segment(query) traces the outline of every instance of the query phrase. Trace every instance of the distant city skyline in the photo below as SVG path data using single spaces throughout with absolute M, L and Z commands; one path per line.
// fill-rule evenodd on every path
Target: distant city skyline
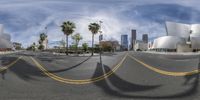
M 88 29 L 88 24 L 92 22 L 97 22 L 101 19 L 103 21 L 102 25 L 102 29 L 104 36 L 106 35 L 108 39 L 111 38 L 117 39 L 119 42 L 121 34 L 130 34 L 131 29 L 136 29 L 138 34 L 138 39 L 142 39 L 142 34 L 149 33 L 149 39 L 151 40 L 157 37 L 167 35 L 164 26 L 164 21 L 171 21 L 187 23 L 200 23 L 200 9 L 199 5 L 200 1 L 194 0 L 169 0 L 165 1 L 157 0 L 100 0 L 98 1 L 92 0 L 43 0 L 0 0 L 0 24 L 4 24 L 4 29 L 5 33 L 10 33 L 12 41 L 22 43 L 26 47 L 30 45 L 34 42 L 38 42 L 40 32 L 44 32 L 46 26 L 48 30 L 48 37 L 49 43 L 56 41 L 62 40 L 63 36 L 64 36 L 59 26 L 61 25 L 63 21 L 69 20 L 75 22 L 77 27 L 75 33 L 78 32 L 83 36 L 83 40 L 81 43 L 85 41 L 91 41 L 91 33 Z M 95 38 L 96 43 L 98 43 L 98 35 L 96 35 Z M 71 40 L 68 41 L 71 43 Z

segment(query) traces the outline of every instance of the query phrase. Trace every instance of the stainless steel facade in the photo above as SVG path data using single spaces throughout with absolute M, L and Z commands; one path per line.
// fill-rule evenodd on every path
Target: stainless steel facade
M 11 42 L 6 40 L 7 39 L 0 39 L 0 49 L 5 48 L 10 48 L 11 50 L 12 46 Z
M 192 36 L 191 37 L 191 45 L 193 49 L 200 49 L 200 36 L 198 37 L 194 36 L 196 37 Z
M 190 34 L 190 25 L 186 24 L 178 23 L 170 22 L 166 22 L 166 27 L 167 35 L 170 36 L 175 36 L 179 37 L 188 38 Z
M 10 35 L 3 33 L 3 26 L 4 25 L 0 24 L 0 49 L 5 48 L 12 48 L 11 38 Z
M 11 41 L 11 36 L 8 34 L 2 33 L 1 35 L 0 33 L 0 37 L 8 41 Z
M 160 49 L 176 49 L 177 48 L 177 44 L 186 44 L 186 42 L 184 38 L 182 38 L 174 36 L 162 36 L 164 37 L 160 37 L 154 40 L 153 47 L 153 48 Z
M 200 24 L 191 24 L 193 25 L 179 23 L 171 22 L 166 22 L 166 26 L 167 36 L 160 37 L 156 39 L 155 39 L 153 44 L 152 49 L 165 49 L 170 50 L 168 49 L 173 49 L 177 50 L 178 45 L 181 45 L 183 48 L 185 44 L 186 48 L 188 45 L 192 45 L 189 47 L 193 50 L 200 50 Z
M 192 34 L 200 35 L 200 24 L 194 24 L 190 26 L 192 27 L 191 28 Z

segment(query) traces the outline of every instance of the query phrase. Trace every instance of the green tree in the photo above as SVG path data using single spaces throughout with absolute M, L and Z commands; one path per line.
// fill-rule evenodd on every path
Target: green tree
M 39 42 L 39 46 L 38 49 L 43 50 L 44 48 L 43 41 L 44 43 L 44 41 L 47 37 L 48 36 L 44 33 L 41 33 L 40 36 L 40 38 L 38 42 Z
M 68 55 L 68 36 L 72 34 L 74 32 L 75 28 L 76 28 L 74 23 L 69 21 L 65 22 L 63 22 L 62 26 L 61 24 L 62 31 L 66 36 L 66 55 Z
M 76 49 L 76 45 L 73 43 L 69 46 L 70 50 L 73 50 L 71 52 L 75 50 Z
M 86 52 L 88 49 L 88 44 L 87 43 L 83 43 L 82 46 L 83 50 Z
M 78 33 L 76 33 L 76 34 L 72 36 L 72 38 L 74 41 L 75 49 L 77 54 L 78 47 L 80 40 L 82 40 L 83 39 L 81 35 Z
M 91 31 L 92 35 L 92 55 L 93 57 L 94 49 L 94 35 L 98 33 L 100 28 L 100 25 L 96 23 L 90 23 L 88 26 L 89 31 Z
M 36 43 L 34 42 L 31 47 L 31 50 L 35 51 L 36 49 Z
M 43 41 L 47 38 L 47 35 L 45 33 L 41 33 L 40 36 L 40 40 Z

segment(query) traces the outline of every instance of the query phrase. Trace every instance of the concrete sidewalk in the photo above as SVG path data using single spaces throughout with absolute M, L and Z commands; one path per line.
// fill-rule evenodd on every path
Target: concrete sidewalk
M 18 51 L 0 51 L 0 55 L 11 54 L 21 52 L 24 50 L 20 50 Z
M 200 55 L 200 52 L 162 52 L 148 51 L 140 51 L 143 53 L 154 54 L 167 55 L 187 55 L 185 56 L 190 55 Z
M 70 54 L 67 56 L 87 56 L 85 57 L 90 56 L 91 56 L 91 53 L 87 53 L 83 54 Z M 54 52 L 51 54 L 56 55 L 67 55 L 64 53 L 58 53 Z M 99 55 L 99 53 L 94 53 L 94 56 Z

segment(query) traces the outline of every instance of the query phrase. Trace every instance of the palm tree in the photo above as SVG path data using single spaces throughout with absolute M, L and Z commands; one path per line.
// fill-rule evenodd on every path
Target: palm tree
M 96 23 L 91 23 L 88 25 L 88 29 L 92 32 L 92 57 L 94 52 L 93 46 L 94 44 L 94 35 L 98 33 L 100 28 L 100 25 Z
M 74 39 L 76 51 L 77 52 L 79 41 L 83 39 L 81 35 L 78 33 L 76 33 L 76 34 L 72 36 L 73 41 Z
M 48 36 L 44 33 L 42 33 L 41 32 L 40 37 L 39 41 L 38 41 L 40 45 L 38 49 L 43 50 L 44 48 L 43 41 L 44 43 L 44 41 L 47 37 Z
M 61 26 L 63 32 L 66 36 L 66 55 L 68 55 L 68 36 L 72 34 L 73 33 L 75 28 L 76 28 L 74 23 L 69 21 L 65 22 L 63 22 L 63 24 Z
M 47 35 L 45 33 L 41 33 L 40 36 L 40 40 L 43 41 L 47 38 Z
M 36 49 L 36 43 L 34 42 L 31 47 L 31 48 L 34 52 Z

